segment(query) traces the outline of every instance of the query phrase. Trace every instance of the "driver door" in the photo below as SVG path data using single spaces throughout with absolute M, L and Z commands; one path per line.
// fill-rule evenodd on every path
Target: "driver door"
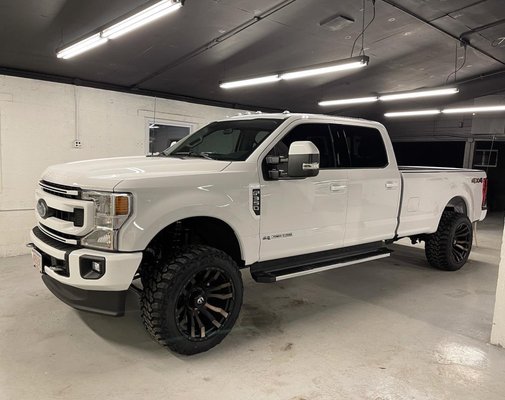
M 261 193 L 262 207 L 260 226 L 260 261 L 263 261 L 334 249 L 342 246 L 344 241 L 348 194 L 347 186 L 348 178 L 348 170 L 338 168 L 338 155 L 335 148 L 332 134 L 328 123 L 299 123 L 282 136 L 262 159 Z M 268 180 L 268 167 L 265 160 L 267 155 L 287 156 L 290 144 L 296 141 L 311 141 L 318 147 L 320 154 L 320 170 L 318 176 L 299 179 L 286 178 L 277 180 Z

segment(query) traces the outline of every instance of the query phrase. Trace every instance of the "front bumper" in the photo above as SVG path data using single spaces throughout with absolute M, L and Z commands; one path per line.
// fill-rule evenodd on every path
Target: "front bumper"
M 45 236 L 38 228 L 34 228 L 30 235 L 33 246 L 43 257 L 42 277 L 47 287 L 61 300 L 75 308 L 112 315 L 121 315 L 124 311 L 124 303 L 125 295 L 141 262 L 142 252 L 128 253 L 117 253 L 94 250 L 65 245 Z M 87 279 L 81 275 L 80 260 L 87 257 L 93 257 L 105 260 L 105 273 L 97 279 Z M 60 272 L 62 266 L 66 273 Z
M 85 290 L 64 284 L 52 278 L 46 274 L 42 274 L 42 279 L 47 288 L 59 299 L 66 304 L 76 309 L 98 313 L 113 316 L 120 316 L 124 315 L 125 309 L 125 302 L 127 290 L 123 291 L 105 291 Z

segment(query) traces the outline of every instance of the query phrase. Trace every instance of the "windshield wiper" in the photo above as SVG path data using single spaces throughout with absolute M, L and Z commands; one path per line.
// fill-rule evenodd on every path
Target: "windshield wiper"
M 195 152 L 192 151 L 188 152 L 178 152 L 167 154 L 167 156 L 183 156 L 200 158 L 204 158 L 210 160 L 214 160 L 214 159 L 204 152 Z

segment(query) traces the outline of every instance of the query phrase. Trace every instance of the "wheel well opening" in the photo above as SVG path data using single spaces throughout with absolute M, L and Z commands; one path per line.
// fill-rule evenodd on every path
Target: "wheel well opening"
M 158 259 L 165 255 L 169 255 L 182 246 L 194 244 L 204 244 L 221 250 L 228 254 L 242 268 L 245 264 L 242 257 L 239 241 L 233 229 L 226 223 L 218 219 L 210 217 L 193 217 L 177 221 L 160 231 L 147 247 L 145 253 L 148 259 L 151 257 Z
M 451 199 L 445 208 L 447 210 L 451 210 L 465 215 L 468 216 L 468 209 L 465 200 L 461 197 L 453 197 L 455 198 Z

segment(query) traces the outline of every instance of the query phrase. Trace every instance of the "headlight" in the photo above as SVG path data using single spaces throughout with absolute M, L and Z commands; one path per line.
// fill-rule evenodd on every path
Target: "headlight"
M 117 232 L 131 214 L 132 208 L 132 197 L 130 194 L 98 192 L 90 191 L 84 191 L 81 199 L 93 201 L 95 206 L 95 222 L 94 220 L 95 229 L 89 234 L 82 239 L 81 243 L 85 246 L 96 248 L 112 250 L 117 249 Z

